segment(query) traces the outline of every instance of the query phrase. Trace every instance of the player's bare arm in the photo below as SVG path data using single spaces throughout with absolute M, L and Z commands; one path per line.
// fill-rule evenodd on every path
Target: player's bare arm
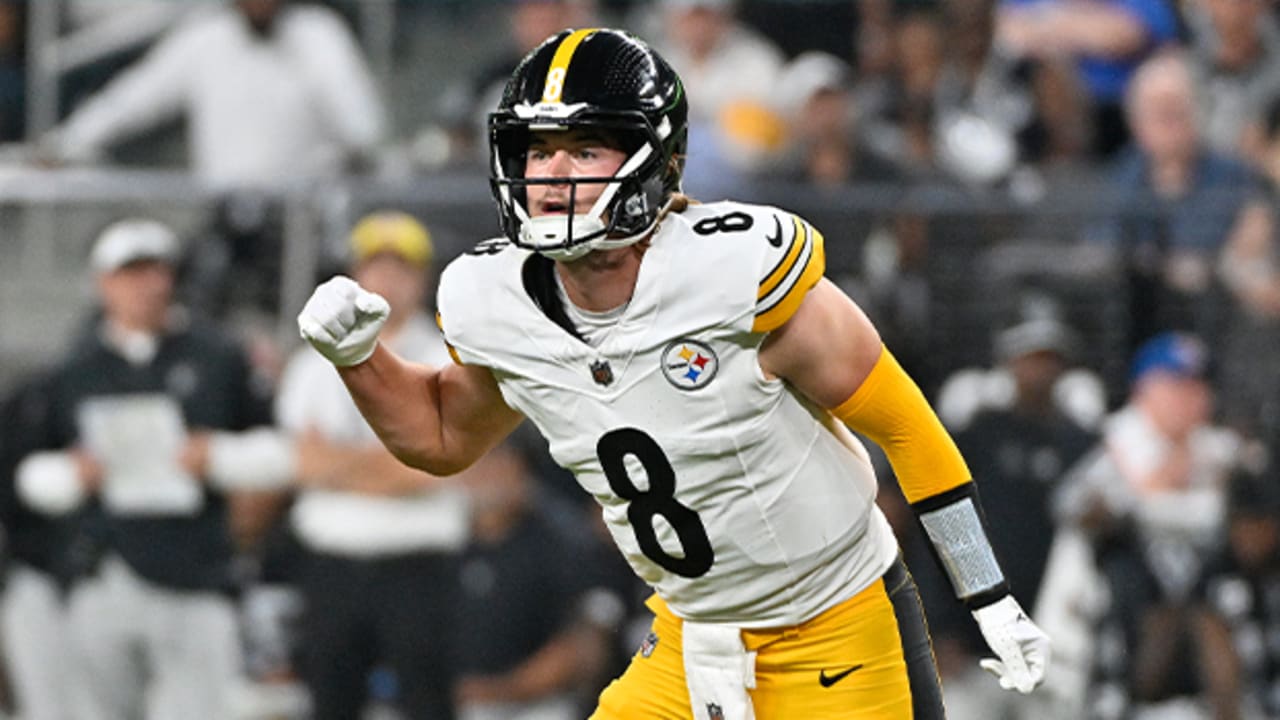
M 387 300 L 358 286 L 352 279 L 340 275 L 317 287 L 297 318 L 301 336 L 337 367 L 358 408 L 385 445 L 401 462 L 435 475 L 451 475 L 466 468 L 517 427 L 522 417 L 506 405 L 488 368 L 456 365 L 438 368 L 407 362 L 378 342 L 378 334 L 389 315 Z
M 413 496 L 455 483 L 456 479 L 436 476 L 408 466 L 391 454 L 381 442 L 367 443 L 331 440 L 313 427 L 295 437 L 296 457 L 295 482 L 302 488 L 328 490 L 389 497 Z
M 874 366 L 882 351 L 882 344 L 878 332 L 862 310 L 835 285 L 824 277 L 807 295 L 794 315 L 785 323 L 767 336 L 759 354 L 760 365 L 768 377 L 781 377 L 816 403 L 829 408 L 836 407 L 855 392 Z
M 361 412 L 387 448 L 405 464 L 439 476 L 455 474 L 465 469 L 514 430 L 524 418 L 504 402 L 491 371 L 487 368 L 458 365 L 435 368 L 405 361 L 380 344 L 366 362 L 338 370 Z

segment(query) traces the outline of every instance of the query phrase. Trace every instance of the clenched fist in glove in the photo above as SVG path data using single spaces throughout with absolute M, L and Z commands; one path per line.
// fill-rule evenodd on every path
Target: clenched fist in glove
M 1010 594 L 995 602 L 972 612 L 988 645 L 998 658 L 980 660 L 980 666 L 997 677 L 1002 688 L 1028 694 L 1042 682 L 1051 655 L 1050 640 L 1030 619 Z
M 349 277 L 337 276 L 317 287 L 298 316 L 298 325 L 301 336 L 336 366 L 345 367 L 362 363 L 372 355 L 376 346 L 378 334 L 390 311 L 387 301 L 379 295 L 365 290 Z

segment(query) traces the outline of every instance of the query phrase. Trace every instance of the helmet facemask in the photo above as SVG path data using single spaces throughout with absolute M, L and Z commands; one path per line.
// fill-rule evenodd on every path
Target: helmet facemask
M 494 113 L 489 120 L 492 149 L 491 183 L 505 233 L 516 245 L 558 260 L 573 260 L 593 250 L 627 246 L 644 238 L 653 228 L 670 199 L 667 174 L 668 155 L 664 150 L 672 132 L 667 121 L 655 129 L 642 112 L 617 111 L 604 114 L 573 106 L 541 104 L 537 106 L 517 105 L 511 111 Z M 625 159 L 613 176 L 525 178 L 525 159 L 533 132 L 567 132 L 575 130 L 595 131 L 627 154 Z M 527 188 L 532 185 L 567 185 L 569 213 L 532 217 L 528 205 Z M 583 185 L 604 186 L 591 208 L 583 213 L 576 212 L 578 196 Z

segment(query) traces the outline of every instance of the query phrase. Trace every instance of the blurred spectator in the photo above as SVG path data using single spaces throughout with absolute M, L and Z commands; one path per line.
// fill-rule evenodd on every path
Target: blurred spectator
M 7 562 L 0 633 L 11 705 L 18 717 L 36 720 L 73 720 L 64 675 L 71 657 L 67 643 L 63 594 L 76 517 L 51 518 L 35 512 L 19 501 L 14 474 L 17 463 L 29 454 L 44 449 L 50 412 L 50 378 L 42 374 L 22 379 L 0 404 L 0 415 L 8 423 L 0 436 L 0 523 L 3 527 Z
M 983 414 L 1017 412 L 1020 405 L 1025 410 L 1037 410 L 1029 415 L 1060 418 L 1081 429 L 1092 430 L 1100 424 L 1106 409 L 1105 389 L 1100 378 L 1090 370 L 1076 366 L 1079 341 L 1074 331 L 1059 319 L 1055 310 L 1044 314 L 1025 310 L 1019 321 L 999 332 L 994 341 L 995 366 L 989 369 L 965 368 L 956 371 L 941 385 L 936 402 L 940 418 L 954 432 L 966 432 Z
M 278 309 L 285 248 L 284 230 L 285 202 L 280 198 L 260 191 L 246 189 L 222 193 L 216 200 L 206 229 L 194 240 L 181 268 L 180 289 L 184 300 L 193 310 L 214 318 L 229 318 L 239 311 L 273 315 Z
M 1231 477 L 1226 548 L 1207 570 L 1199 592 L 1200 612 L 1197 621 L 1201 665 L 1213 690 L 1212 702 L 1218 718 L 1238 717 L 1250 720 L 1280 717 L 1280 643 L 1276 643 L 1276 632 L 1280 625 L 1280 479 L 1273 470 L 1259 472 L 1242 470 Z
M 854 60 L 854 44 L 851 40 L 850 29 L 860 27 L 862 20 L 861 0 L 841 0 L 834 2 L 827 0 L 739 0 L 737 14 L 744 22 L 755 28 L 778 46 L 787 57 L 795 57 L 806 51 L 815 51 L 833 55 L 847 62 Z
M 6 0 L 0 3 L 0 142 L 15 142 L 23 139 L 25 131 L 26 49 L 26 6 L 24 2 Z
M 1280 97 L 1273 99 L 1269 102 L 1264 115 L 1262 146 L 1258 159 L 1261 163 L 1262 170 L 1272 191 L 1280 191 Z
M 784 60 L 780 50 L 764 37 L 736 17 L 736 0 L 661 0 L 659 4 L 663 29 L 655 46 L 679 73 L 691 98 L 697 98 L 690 105 L 690 123 L 722 122 L 721 114 L 739 103 L 751 101 L 766 104 Z
M 1074 416 L 1082 404 L 1091 404 L 1100 412 L 1104 407 L 1101 381 L 1078 369 L 1075 382 L 1067 376 L 1078 348 L 1072 330 L 1054 317 L 1032 317 L 1008 327 L 995 336 L 995 352 L 999 365 L 976 392 L 987 396 L 961 418 L 952 415 L 954 437 L 982 489 L 990 536 L 1010 583 L 1035 606 L 1054 531 L 1050 500 L 1063 475 L 1096 441 L 1094 434 Z M 942 672 L 953 671 L 944 684 L 949 715 L 952 719 L 1039 718 L 1038 708 L 1020 696 L 990 691 L 990 682 L 974 660 L 985 652 L 982 638 L 974 632 L 968 619 L 948 608 L 950 597 L 945 595 L 926 608 Z M 940 392 L 938 407 L 953 409 L 967 379 L 953 377 Z M 989 392 L 998 375 L 1008 385 L 1002 393 Z M 1090 396 L 1077 401 L 1071 394 Z
M 1240 229 L 1233 236 L 1234 242 L 1226 248 L 1218 268 L 1235 301 L 1226 320 L 1221 352 L 1221 402 L 1224 421 L 1255 437 L 1280 439 L 1280 369 L 1271 361 L 1280 345 L 1280 246 L 1275 235 L 1275 197 L 1279 188 L 1276 158 L 1280 158 L 1280 98 L 1275 98 L 1266 113 L 1264 146 L 1257 156 L 1263 165 L 1268 186 L 1267 203 L 1261 208 L 1251 210 L 1239 220 Z
M 581 619 L 603 635 L 604 655 L 595 666 L 582 672 L 583 685 L 576 717 L 587 717 L 595 710 L 599 695 L 612 680 L 620 676 L 651 630 L 652 615 L 643 603 L 654 593 L 632 570 L 613 543 L 599 506 L 593 499 L 578 497 L 577 501 L 585 514 L 586 531 L 576 549 L 579 586 L 585 588 L 579 608 Z
M 948 58 L 937 91 L 939 141 L 943 164 L 951 163 L 950 173 L 973 183 L 986 184 L 1005 179 L 1018 161 L 1041 162 L 1047 157 L 1082 154 L 1085 131 L 1080 93 L 1068 83 L 1058 83 L 1064 63 L 1046 63 L 1033 67 L 992 51 L 995 13 L 992 0 L 947 0 L 941 3 L 941 18 L 948 29 L 946 46 Z
M 371 76 L 353 34 L 336 13 L 320 5 L 293 5 L 289 0 L 238 0 L 194 15 L 170 32 L 141 60 L 84 103 L 42 142 L 52 158 L 72 161 L 95 160 L 118 141 L 180 114 L 187 118 L 192 172 L 199 178 L 218 188 L 255 188 L 273 190 L 320 175 L 339 171 L 370 159 L 384 133 L 384 113 Z
M 1083 86 L 1073 67 L 1062 61 L 1041 61 L 1029 67 L 1032 114 L 1027 123 L 1019 128 L 1020 152 L 1025 160 L 1047 169 L 1062 165 L 1072 166 L 1084 164 L 1089 160 L 1091 124 L 1091 108 Z
M 788 127 L 787 152 L 770 176 L 822 186 L 838 186 L 853 183 L 888 183 L 897 179 L 899 174 L 895 166 L 871 153 L 859 135 L 852 93 L 852 72 L 848 64 L 832 55 L 806 51 L 785 66 L 778 83 L 779 104 Z
M 982 159 L 993 148 L 1008 155 L 1008 146 L 1016 140 L 1017 159 L 1034 165 L 1083 160 L 1089 152 L 1090 102 L 1069 58 L 1061 57 L 1031 61 L 1008 54 L 994 44 L 994 0 L 946 0 L 941 3 L 941 17 L 948 30 L 946 46 L 950 61 L 945 67 L 937 93 L 944 159 L 961 166 L 958 175 L 988 182 L 1005 178 L 1013 158 L 1004 158 L 1002 164 Z M 974 142 L 975 127 L 987 137 L 986 148 Z M 966 174 L 963 166 L 977 166 Z M 973 171 L 989 166 L 985 173 Z
M 1188 5 L 1186 14 L 1191 31 L 1191 53 L 1206 144 L 1215 151 L 1255 162 L 1261 160 L 1266 110 L 1271 102 L 1280 96 L 1280 25 L 1266 0 L 1196 0 Z
M 379 666 L 393 673 L 400 708 L 411 718 L 450 718 L 452 669 L 447 659 L 458 554 L 468 537 L 466 497 L 454 483 L 404 466 L 387 451 L 364 420 L 332 366 L 308 346 L 295 351 L 282 377 L 277 400 L 277 422 L 298 440 L 300 493 L 291 513 L 292 529 L 307 552 L 302 589 L 304 603 L 302 671 L 311 691 L 316 720 L 356 718 L 366 704 L 370 673 Z M 400 354 L 437 366 L 451 361 L 440 333 L 425 310 L 433 248 L 428 230 L 410 214 L 381 210 L 363 217 L 350 232 L 351 274 L 361 285 L 385 297 L 392 308 L 383 339 Z
M 886 345 L 894 348 L 895 355 L 927 394 L 936 389 L 941 379 L 931 358 L 931 347 L 934 340 L 935 285 L 930 276 L 930 246 L 937 229 L 924 213 L 899 211 L 877 223 L 865 237 L 857 263 L 847 272 L 835 277 L 838 284 L 863 307 L 878 327 Z M 928 198 L 919 194 L 908 197 L 903 204 L 910 207 L 911 201 L 928 202 Z
M 854 38 L 854 65 L 857 77 L 855 92 L 857 103 L 863 113 L 880 108 L 887 104 L 889 91 L 889 76 L 893 68 L 895 56 L 892 42 L 894 21 L 892 0 L 859 0 L 857 8 L 858 17 Z
M 1092 102 L 1094 153 L 1107 157 L 1124 145 L 1128 137 L 1122 109 L 1124 96 L 1131 76 L 1141 62 L 1160 46 L 1177 40 L 1178 21 L 1174 8 L 1165 0 L 1001 0 L 997 10 L 994 51 L 1018 59 L 1049 61 L 1065 57 L 1073 61 Z
M 610 609 L 604 618 L 584 601 L 583 555 L 540 510 L 526 457 L 510 442 L 494 449 L 475 466 L 470 487 L 473 500 L 473 539 L 464 554 L 459 581 L 461 592 L 455 635 L 460 676 L 456 688 L 459 720 L 570 720 L 581 716 L 575 693 L 609 658 L 609 631 L 617 624 L 617 609 Z
M 486 162 L 488 157 L 488 146 L 484 139 L 488 113 L 496 108 L 507 80 L 520 60 L 543 41 L 564 29 L 590 27 L 596 24 L 596 0 L 503 0 L 503 4 L 508 8 L 505 45 L 499 54 L 462 83 L 446 88 L 440 102 L 444 129 L 448 137 L 448 162 Z M 425 142 L 436 129 L 428 128 L 421 133 L 418 142 Z
M 939 15 L 933 9 L 913 9 L 894 21 L 892 28 L 893 61 L 878 103 L 864 108 L 870 119 L 867 129 L 872 147 L 901 166 L 917 174 L 931 173 L 934 168 L 934 129 L 937 116 L 937 94 L 947 61 L 943 31 Z
M 84 509 L 72 556 L 77 574 L 67 603 L 73 660 L 62 670 L 77 719 L 229 717 L 242 674 L 236 617 L 231 600 L 233 546 L 228 526 L 227 495 L 235 490 L 281 486 L 292 472 L 292 453 L 265 431 L 243 432 L 266 420 L 266 402 L 252 390 L 245 354 L 216 328 L 194 323 L 172 301 L 178 241 L 170 229 L 149 219 L 128 219 L 108 225 L 95 242 L 90 259 L 102 311 L 50 378 L 47 449 L 26 456 L 17 471 L 19 497 L 38 512 L 57 517 Z
M 1217 291 L 1223 287 L 1243 306 L 1263 313 L 1280 314 L 1280 284 L 1253 261 L 1271 253 L 1275 220 L 1259 178 L 1243 164 L 1204 147 L 1198 125 L 1192 75 L 1182 55 L 1164 52 L 1144 64 L 1133 77 L 1127 100 L 1127 111 L 1136 144 L 1118 158 L 1111 179 L 1124 218 L 1104 229 L 1101 237 L 1120 250 L 1131 274 L 1132 339 L 1137 340 L 1167 329 L 1191 329 L 1216 343 L 1220 338 L 1225 298 Z M 1221 261 L 1221 285 L 1214 277 Z
M 1127 404 L 1106 420 L 1101 444 L 1078 462 L 1055 501 L 1062 534 L 1081 533 L 1088 543 L 1091 568 L 1051 559 L 1041 591 L 1042 616 L 1070 617 L 1094 627 L 1075 631 L 1089 633 L 1094 650 L 1089 658 L 1070 654 L 1065 664 L 1092 663 L 1087 717 L 1131 717 L 1128 713 L 1169 711 L 1194 703 L 1203 688 L 1191 662 L 1190 607 L 1202 573 L 1223 532 L 1227 480 L 1245 451 L 1238 435 L 1210 423 L 1214 395 L 1208 379 L 1209 359 L 1206 347 L 1193 335 L 1166 333 L 1151 339 L 1135 354 L 1131 369 L 1131 391 Z M 1079 616 L 1081 610 L 1095 605 L 1093 576 L 1105 587 L 1105 600 L 1097 605 L 1095 615 Z M 1070 629 L 1059 628 L 1067 647 L 1081 646 Z
M 892 37 L 892 61 L 876 76 L 860 79 L 857 95 L 866 138 L 873 151 L 916 176 L 929 177 L 941 172 L 966 183 L 985 184 L 1005 176 L 1018 158 L 1013 130 L 1025 123 L 1026 101 L 1012 97 L 1013 87 L 988 69 L 983 60 L 986 27 L 970 17 L 983 9 L 956 0 L 949 16 L 931 5 L 911 6 L 887 24 Z
M 659 5 L 661 26 L 646 34 L 654 39 L 653 45 L 681 76 L 691 101 L 689 107 L 689 146 L 702 151 L 689 153 L 684 173 L 684 185 L 692 194 L 712 198 L 732 194 L 749 175 L 760 170 L 781 151 L 785 128 L 771 101 L 784 61 L 783 53 L 766 38 L 742 22 L 736 15 L 737 0 L 660 0 Z

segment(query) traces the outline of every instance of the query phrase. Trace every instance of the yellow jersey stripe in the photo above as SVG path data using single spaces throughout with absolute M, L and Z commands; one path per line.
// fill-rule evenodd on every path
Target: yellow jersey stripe
M 798 278 L 786 292 L 782 299 L 757 314 L 752 327 L 752 332 L 761 333 L 772 331 L 786 322 L 799 308 L 806 294 L 822 277 L 825 271 L 825 255 L 824 238 L 820 232 L 806 224 L 812 240 L 812 250 Z
M 455 348 L 446 340 L 445 342 L 445 346 L 451 358 L 455 364 L 460 365 L 464 364 L 461 360 Z M 442 317 L 441 313 L 437 312 L 435 315 L 435 320 L 438 327 L 443 334 L 444 329 Z
M 456 350 L 452 345 L 446 342 L 445 345 L 446 349 L 454 363 L 460 366 L 465 364 L 461 359 Z
M 806 236 L 802 242 L 802 222 L 797 216 L 792 215 L 794 230 L 790 246 L 784 258 L 774 267 L 760 284 L 756 300 L 761 300 L 776 288 L 789 273 L 800 255 L 803 248 L 803 242 L 808 241 Z
M 547 103 L 560 102 L 568 67 L 579 44 L 589 35 L 596 32 L 595 28 L 574 31 L 561 42 L 554 55 L 548 70 L 544 86 L 542 102 Z

